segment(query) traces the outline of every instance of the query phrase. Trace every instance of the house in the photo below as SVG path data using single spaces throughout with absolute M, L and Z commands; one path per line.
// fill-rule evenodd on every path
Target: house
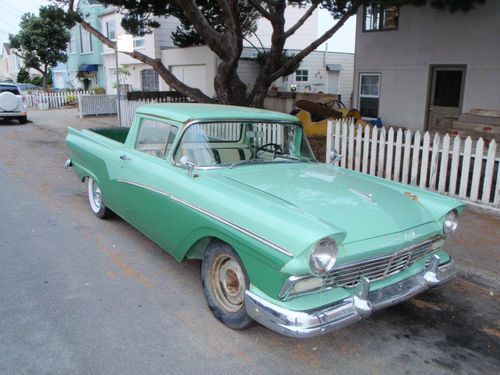
M 295 73 L 287 77 L 283 77 L 274 82 L 272 86 L 281 91 L 316 92 L 339 94 L 346 105 L 350 107 L 353 89 L 354 57 L 352 53 L 345 53 L 314 51 L 303 60 Z M 198 46 L 196 47 L 178 48 L 168 47 L 162 49 L 161 58 L 164 64 L 180 80 L 190 86 L 197 87 L 209 96 L 216 96 L 213 84 L 218 64 L 218 57 L 206 46 Z M 256 58 L 259 51 L 264 51 L 270 47 L 272 31 L 270 23 L 265 18 L 260 18 L 257 22 L 257 29 L 255 33 L 248 36 L 244 41 L 244 46 L 238 68 L 238 74 L 250 91 L 257 75 L 259 67 Z M 318 28 L 318 14 L 316 10 L 298 32 L 291 36 L 286 43 L 286 53 L 290 55 L 298 52 L 317 38 Z M 305 8 L 288 6 L 285 14 L 286 28 L 293 24 L 305 13 Z
M 370 2 L 358 10 L 357 20 L 355 58 L 354 105 L 359 108 L 363 116 L 369 118 L 380 118 L 384 125 L 397 126 L 415 129 L 435 129 L 446 121 L 452 121 L 470 112 L 479 113 L 475 109 L 500 110 L 500 2 L 490 0 L 466 13 L 440 11 L 429 6 L 381 6 Z
M 102 52 L 103 50 L 102 43 L 77 23 L 70 31 L 71 35 L 70 42 L 68 46 L 67 77 L 62 79 L 67 82 L 65 87 L 87 89 L 98 87 L 104 87 L 105 83 L 105 73 Z M 99 31 L 101 25 L 99 16 L 110 8 L 100 4 L 97 0 L 79 0 L 77 8 L 85 20 Z
M 119 75 L 120 85 L 126 91 L 153 91 L 164 90 L 166 86 L 163 80 L 159 77 L 157 72 L 148 65 L 142 62 L 122 53 L 118 53 Z M 166 48 L 175 46 L 170 36 L 179 23 L 178 20 L 172 17 L 155 17 L 155 20 L 161 25 L 149 34 L 133 37 L 133 45 L 134 49 L 152 58 L 161 58 L 161 48 Z M 122 15 L 114 10 L 110 10 L 100 15 L 100 26 L 106 36 L 112 40 L 116 40 L 118 34 L 126 34 L 125 30 L 121 27 Z M 112 93 L 116 91 L 116 63 L 115 50 L 103 45 L 103 64 L 105 72 L 106 83 L 105 87 L 107 93 Z
M 70 75 L 67 64 L 59 62 L 57 65 L 52 68 L 52 89 L 60 89 L 73 88 L 69 80 L 70 79 Z

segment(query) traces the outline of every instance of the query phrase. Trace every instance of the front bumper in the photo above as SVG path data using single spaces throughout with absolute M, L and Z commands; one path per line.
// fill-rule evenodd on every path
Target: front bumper
M 301 338 L 311 337 L 327 333 L 347 326 L 371 315 L 372 312 L 388 307 L 406 300 L 430 288 L 446 283 L 456 276 L 456 266 L 451 258 L 449 263 L 439 266 L 439 256 L 432 255 L 428 264 L 421 272 L 408 278 L 375 291 L 370 291 L 370 282 L 366 279 L 359 285 L 352 296 L 316 310 L 306 311 L 295 311 L 278 306 L 247 290 L 245 297 L 245 306 L 248 314 L 259 323 L 276 332 L 287 336 Z

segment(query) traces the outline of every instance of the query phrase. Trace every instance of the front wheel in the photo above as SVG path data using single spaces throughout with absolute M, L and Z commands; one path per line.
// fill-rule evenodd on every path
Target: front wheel
M 101 189 L 97 183 L 93 178 L 89 177 L 88 180 L 88 196 L 91 210 L 98 218 L 104 219 L 111 216 L 111 211 L 105 206 L 103 202 Z
M 247 328 L 253 324 L 253 321 L 247 313 L 244 304 L 245 291 L 249 286 L 249 280 L 244 267 L 239 257 L 233 249 L 228 245 L 222 242 L 214 241 L 209 246 L 204 256 L 202 263 L 201 277 L 205 296 L 208 304 L 214 316 L 230 328 L 239 330 Z

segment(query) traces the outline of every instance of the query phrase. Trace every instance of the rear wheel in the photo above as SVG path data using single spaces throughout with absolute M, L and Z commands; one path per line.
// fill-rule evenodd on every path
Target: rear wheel
M 101 189 L 97 183 L 93 178 L 89 177 L 87 186 L 88 188 L 88 196 L 91 209 L 94 214 L 99 218 L 104 219 L 111 216 L 112 212 L 104 205 L 102 195 Z
M 239 330 L 247 328 L 253 324 L 253 321 L 247 313 L 244 304 L 245 291 L 249 288 L 249 280 L 244 267 L 239 257 L 233 249 L 228 245 L 222 242 L 214 241 L 209 246 L 203 258 L 201 274 L 204 293 L 208 304 L 214 316 L 230 328 Z
M 19 123 L 22 124 L 26 124 L 27 122 L 27 116 L 22 116 L 18 118 Z

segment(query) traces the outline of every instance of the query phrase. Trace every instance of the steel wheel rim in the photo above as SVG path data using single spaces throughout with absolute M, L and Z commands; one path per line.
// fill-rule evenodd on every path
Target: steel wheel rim
M 216 299 L 219 305 L 226 311 L 230 313 L 237 313 L 243 307 L 245 286 L 245 279 L 242 268 L 236 260 L 229 255 L 224 254 L 217 257 L 212 264 L 210 268 L 210 283 Z
M 95 182 L 96 181 L 92 181 L 92 199 L 95 206 L 98 210 L 101 208 L 102 202 L 102 196 L 101 191 L 99 187 Z

